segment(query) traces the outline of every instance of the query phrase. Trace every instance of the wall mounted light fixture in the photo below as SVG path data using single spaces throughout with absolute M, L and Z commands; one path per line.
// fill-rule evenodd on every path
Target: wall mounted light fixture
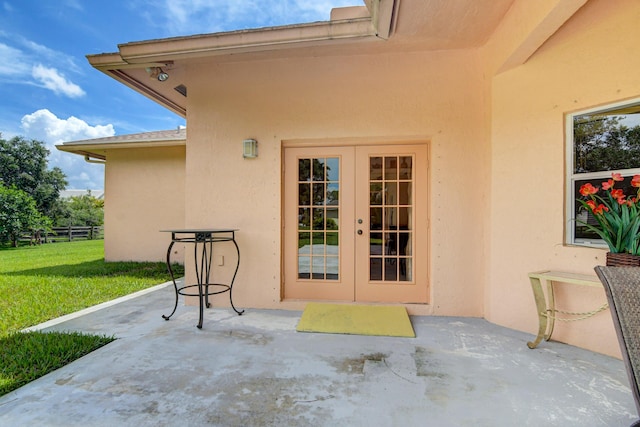
M 254 139 L 245 139 L 243 142 L 243 157 L 246 158 L 255 158 L 258 156 L 257 147 L 258 142 Z
M 155 78 L 159 81 L 162 82 L 166 81 L 169 77 L 169 74 L 164 71 L 163 71 L 161 67 L 147 67 L 146 70 L 150 77 L 151 78 Z
M 168 74 L 160 68 L 159 69 L 159 73 L 157 76 L 158 81 L 162 82 L 166 81 L 169 77 L 169 74 Z

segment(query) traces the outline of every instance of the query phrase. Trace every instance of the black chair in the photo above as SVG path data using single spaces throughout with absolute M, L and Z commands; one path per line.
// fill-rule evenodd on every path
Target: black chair
M 594 269 L 603 284 L 610 308 L 615 328 L 629 380 L 637 411 L 640 415 L 640 392 L 639 388 L 640 378 L 640 267 L 605 267 L 599 266 Z M 632 424 L 632 427 L 640 427 L 640 419 Z

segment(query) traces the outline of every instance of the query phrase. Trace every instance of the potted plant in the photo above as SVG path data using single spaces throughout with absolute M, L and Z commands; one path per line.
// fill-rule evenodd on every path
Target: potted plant
M 609 247 L 607 255 L 607 265 L 611 266 L 618 265 L 627 265 L 640 266 L 640 175 L 633 176 L 630 184 L 636 193 L 625 196 L 623 189 L 615 187 L 616 183 L 625 180 L 620 173 L 612 173 L 612 178 L 602 183 L 600 187 L 595 187 L 590 183 L 586 183 L 581 186 L 579 191 L 582 197 L 577 200 L 586 209 L 590 212 L 597 221 L 597 226 L 581 220 L 576 220 L 598 235 Z

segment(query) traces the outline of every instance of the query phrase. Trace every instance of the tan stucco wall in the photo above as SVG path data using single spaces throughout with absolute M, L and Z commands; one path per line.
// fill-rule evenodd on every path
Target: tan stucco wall
M 185 147 L 177 147 L 161 148 L 157 147 L 148 149 L 111 149 L 106 153 L 105 184 L 105 260 L 110 261 L 164 261 L 171 236 L 166 233 L 160 233 L 159 230 L 169 228 L 180 228 L 184 226 L 185 151 Z M 181 248 L 176 248 L 175 261 L 183 261 L 183 254 Z
M 318 140 L 387 141 L 391 142 L 424 141 L 429 144 L 429 219 L 429 256 L 419 261 L 429 267 L 430 304 L 408 306 L 410 313 L 485 317 L 491 322 L 536 334 L 537 319 L 527 273 L 550 268 L 591 274 L 595 265 L 603 264 L 605 251 L 564 245 L 564 121 L 565 113 L 640 95 L 640 56 L 636 55 L 640 38 L 640 3 L 634 0 L 590 0 L 542 46 L 536 47 L 582 4 L 584 0 L 516 1 L 488 44 L 479 49 L 426 52 L 404 52 L 331 56 L 306 54 L 270 59 L 267 53 L 242 61 L 243 55 L 216 60 L 191 60 L 183 71 L 189 80 L 187 104 L 189 135 L 186 149 L 110 151 L 107 164 L 107 199 L 111 191 L 123 195 L 106 210 L 107 255 L 125 259 L 147 254 L 162 260 L 168 240 L 156 230 L 172 226 L 237 228 L 242 260 L 234 291 L 234 301 L 239 308 L 303 308 L 304 302 L 281 301 L 282 144 Z M 620 355 L 608 311 L 581 322 L 557 323 L 553 339 L 612 355 Z M 558 286 L 558 305 L 571 311 L 587 311 L 604 303 L 603 290 Z M 242 140 L 253 137 L 259 141 L 259 158 L 242 159 Z M 226 262 L 213 273 L 222 282 L 231 275 L 233 262 Z M 139 230 L 150 239 L 142 242 L 128 236 L 129 230 Z M 230 247 L 219 246 L 216 254 L 235 259 Z M 214 305 L 228 305 L 228 295 L 215 296 Z M 144 211 L 131 214 L 131 206 L 142 206 Z M 194 274 L 187 259 L 188 281 Z M 110 247 L 109 237 L 120 246 Z
M 592 274 L 594 265 L 604 265 L 605 251 L 564 245 L 564 163 L 565 159 L 564 114 L 598 105 L 640 96 L 640 57 L 637 53 L 640 36 L 640 3 L 634 0 L 591 0 L 523 65 L 495 76 L 492 81 L 491 234 L 490 278 L 487 284 L 485 317 L 490 321 L 516 329 L 536 333 L 537 323 L 527 272 L 548 269 L 557 269 Z M 578 322 L 557 323 L 552 338 L 607 354 L 618 355 L 619 349 L 608 310 L 590 319 Z M 585 311 L 599 307 L 605 300 L 604 291 L 567 285 L 558 287 L 557 305 L 572 311 Z
M 430 142 L 430 255 L 419 261 L 430 266 L 431 304 L 410 306 L 411 313 L 472 316 L 483 316 L 483 278 L 486 274 L 485 236 L 482 231 L 488 207 L 483 190 L 487 188 L 488 145 L 483 92 L 477 89 L 483 84 L 476 50 L 448 52 L 340 56 L 316 58 L 309 57 L 214 64 L 203 62 L 189 67 L 188 127 L 189 133 L 186 164 L 187 208 L 185 214 L 187 226 L 218 226 L 239 228 L 238 240 L 242 253 L 242 263 L 234 291 L 234 302 L 244 307 L 301 308 L 301 303 L 280 302 L 281 274 L 281 141 L 327 138 L 371 138 L 398 141 L 421 139 Z M 242 159 L 242 141 L 245 137 L 259 140 L 259 158 L 251 160 Z M 221 295 L 221 304 L 229 300 Z

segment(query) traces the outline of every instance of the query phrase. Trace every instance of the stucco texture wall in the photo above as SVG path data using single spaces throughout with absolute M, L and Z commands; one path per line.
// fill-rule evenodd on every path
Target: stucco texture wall
M 323 57 L 306 56 L 241 62 L 193 63 L 188 70 L 190 81 L 188 105 L 189 134 L 186 161 L 186 225 L 239 228 L 238 239 L 242 255 L 242 263 L 234 291 L 234 303 L 239 307 L 301 308 L 300 303 L 281 301 L 282 141 L 354 138 L 362 141 L 370 138 L 398 142 L 419 139 L 429 142 L 430 156 L 429 184 L 430 218 L 420 218 L 430 224 L 429 257 L 417 261 L 430 269 L 430 305 L 409 306 L 409 312 L 424 314 L 482 316 L 485 268 L 487 264 L 483 227 L 488 208 L 482 188 L 488 187 L 486 167 L 489 157 L 483 93 L 479 88 L 482 84 L 477 50 L 462 51 L 409 53 Z M 253 138 L 259 140 L 259 158 L 250 160 L 242 158 L 242 139 Z M 227 304 L 227 297 L 221 296 L 220 304 Z
M 170 234 L 160 233 L 160 229 L 184 227 L 185 150 L 184 146 L 146 149 L 109 150 L 106 155 L 107 161 L 105 171 L 105 260 L 110 261 L 164 261 L 170 240 Z M 182 262 L 184 258 L 181 248 L 177 248 L 173 260 Z M 118 195 L 110 198 L 110 194 Z
M 640 57 L 637 53 L 640 36 L 640 4 L 633 0 L 591 0 L 581 9 L 523 65 L 495 76 L 492 81 L 491 164 L 491 238 L 490 276 L 487 286 L 485 317 L 492 322 L 533 333 L 537 331 L 535 307 L 527 275 L 531 271 L 554 269 L 593 274 L 593 266 L 605 264 L 605 251 L 564 245 L 565 150 L 564 121 L 566 113 L 640 96 Z M 605 311 L 587 320 L 557 324 L 552 338 L 607 354 L 618 355 L 619 351 L 609 312 Z M 606 300 L 602 289 L 586 289 L 571 285 L 557 286 L 557 305 L 572 311 L 586 311 L 600 306 Z

